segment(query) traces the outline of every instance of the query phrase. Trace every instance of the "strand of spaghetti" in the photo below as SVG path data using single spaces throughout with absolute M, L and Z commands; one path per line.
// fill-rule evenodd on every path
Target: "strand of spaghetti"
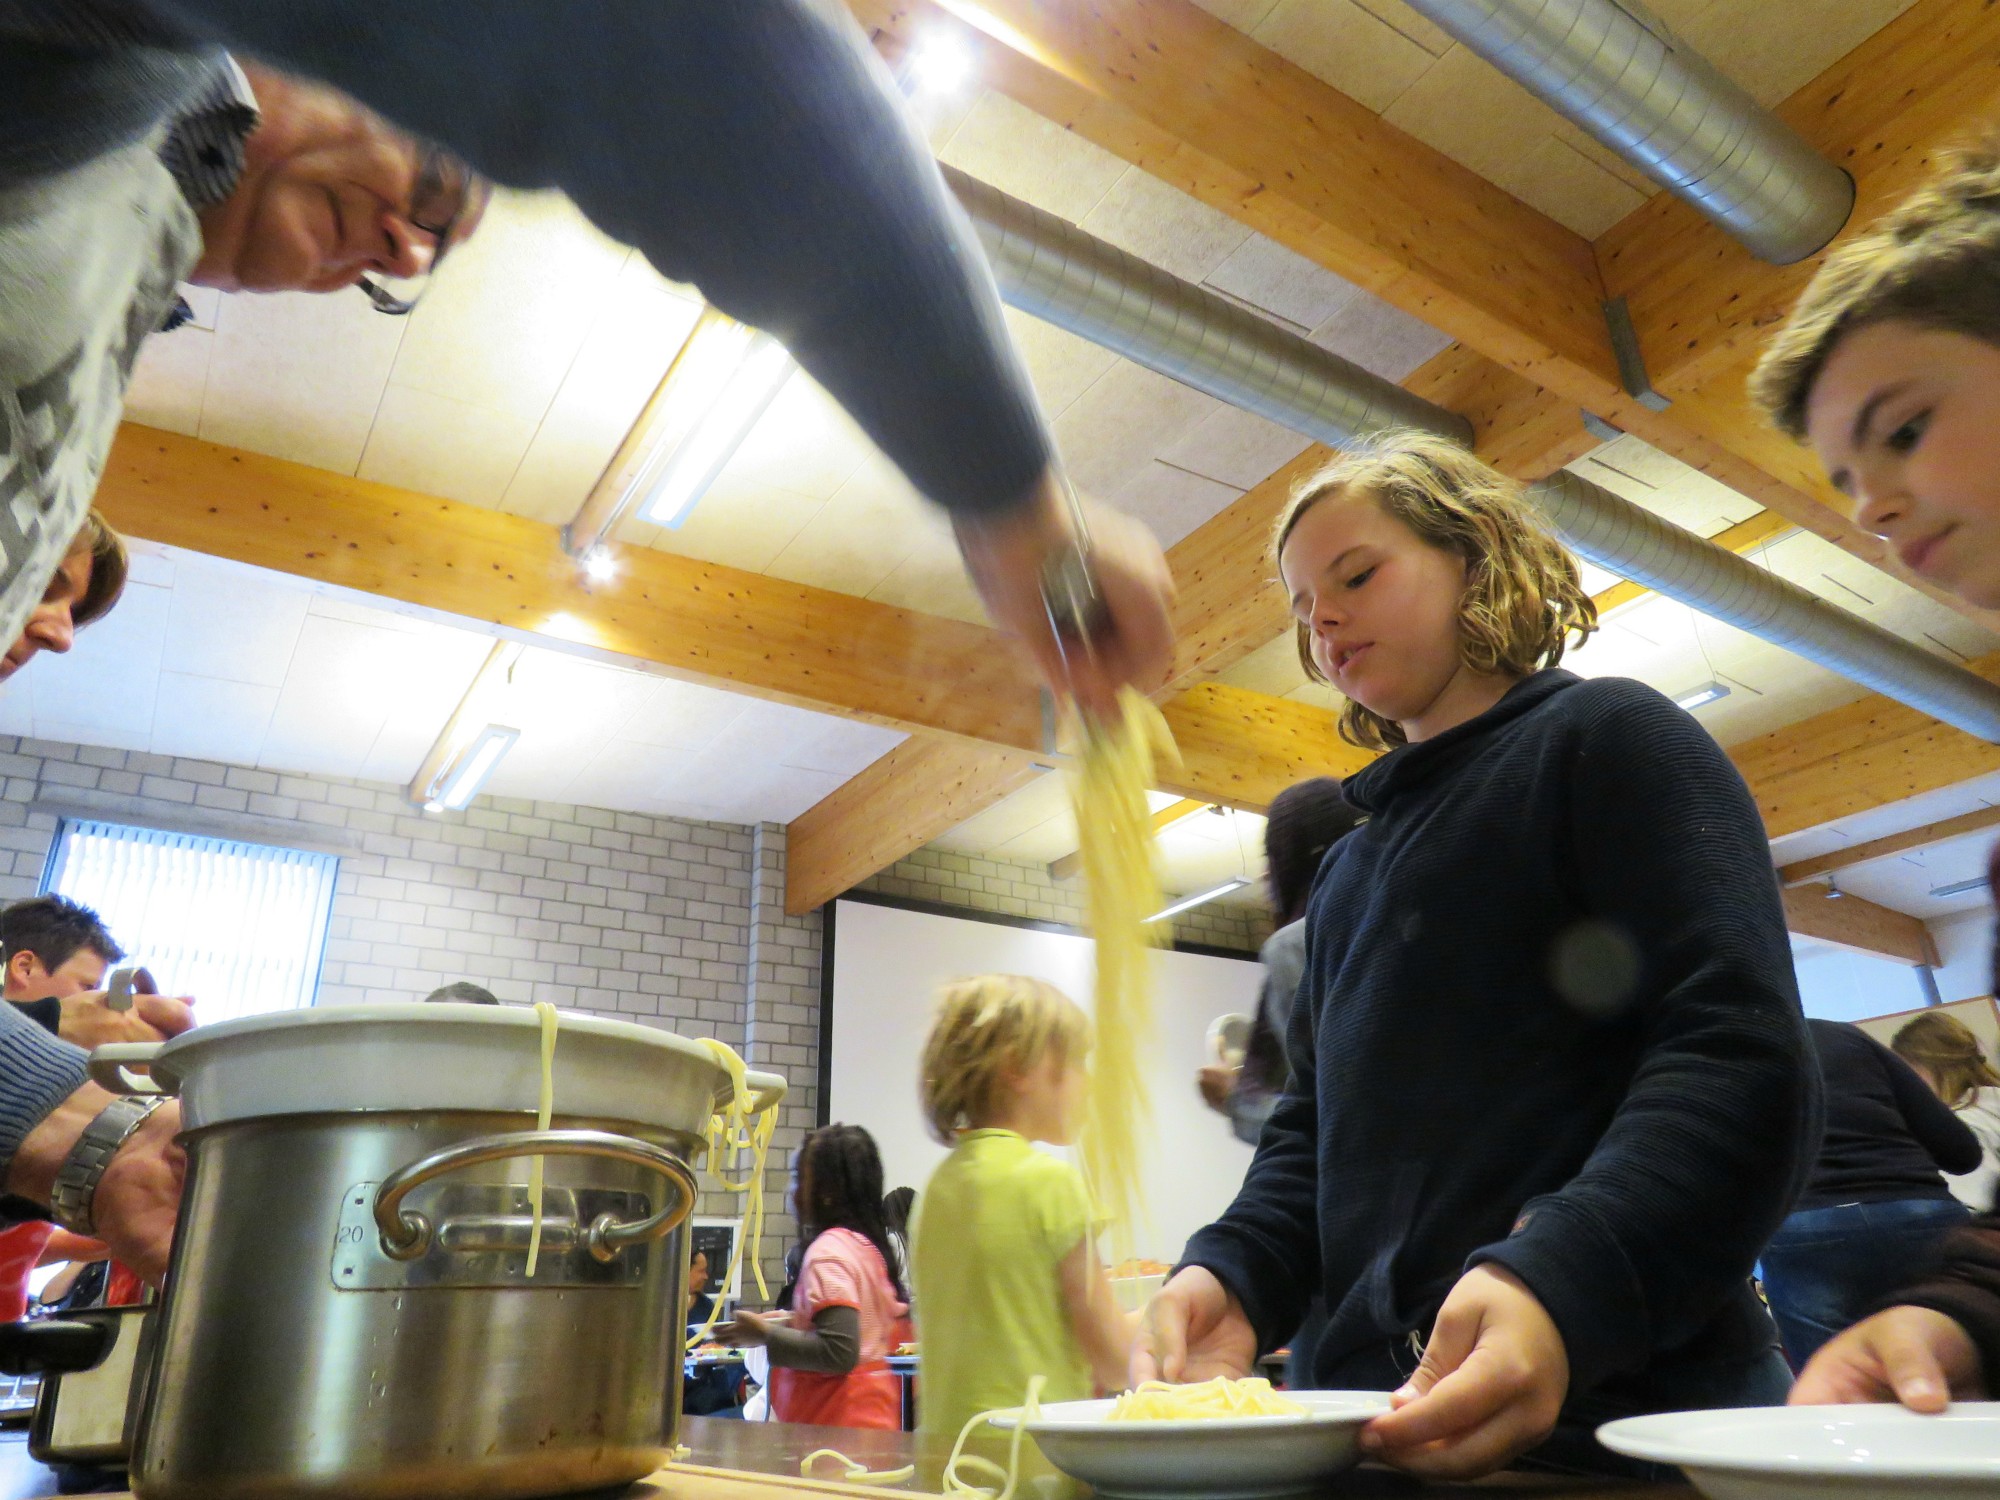
M 1047 1378 L 1037 1374 L 1028 1382 L 1023 1403 L 1019 1408 L 989 1410 L 975 1415 L 964 1424 L 956 1439 L 943 1474 L 943 1486 L 945 1494 L 984 1495 L 993 1500 L 1012 1500 L 1018 1484 L 1020 1450 L 1027 1423 L 1040 1415 L 1039 1396 Z M 1010 1438 L 1007 1465 L 1003 1467 L 983 1457 L 963 1453 L 964 1445 L 974 1431 L 994 1418 L 1003 1416 L 1015 1418 Z M 988 1475 L 1000 1482 L 997 1491 L 973 1484 L 960 1477 L 961 1469 Z
M 875 1471 L 836 1449 L 824 1448 L 813 1451 L 800 1461 L 799 1469 L 801 1478 L 810 1478 L 813 1465 L 821 1459 L 832 1459 L 839 1462 L 843 1470 L 841 1478 L 847 1482 L 859 1484 L 895 1484 L 911 1478 L 916 1473 L 914 1464 L 890 1470 Z
M 540 1030 L 540 1084 L 536 1130 L 547 1131 L 551 1125 L 553 1098 L 553 1063 L 557 1026 L 557 1012 L 554 1005 L 546 1001 L 534 1003 Z M 544 1157 L 537 1155 L 531 1159 L 529 1191 L 532 1202 L 532 1220 L 525 1275 L 532 1280 L 536 1273 L 543 1226 L 544 1196 Z

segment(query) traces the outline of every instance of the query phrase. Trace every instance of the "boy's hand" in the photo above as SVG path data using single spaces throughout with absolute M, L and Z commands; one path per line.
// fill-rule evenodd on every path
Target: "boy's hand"
M 1216 1063 L 1203 1066 L 1197 1076 L 1198 1088 L 1206 1104 L 1212 1109 L 1227 1114 L 1239 1069 L 1228 1065 Z
M 1982 1399 L 1986 1394 L 1978 1350 L 1963 1327 L 1947 1315 L 1924 1307 L 1896 1306 L 1854 1325 L 1823 1346 L 1809 1361 L 1787 1401 L 1793 1405 L 1864 1403 L 1897 1400 L 1916 1412 L 1943 1412 L 1951 1399 Z
M 1173 1276 L 1145 1308 L 1131 1357 L 1130 1378 L 1133 1387 L 1149 1379 L 1176 1383 L 1197 1382 L 1220 1376 L 1240 1378 L 1251 1374 L 1257 1356 L 1257 1338 L 1238 1301 L 1208 1269 L 1189 1266 Z
M 1392 1396 L 1393 1412 L 1370 1421 L 1361 1434 L 1363 1452 L 1427 1478 L 1465 1479 L 1496 1470 L 1537 1443 L 1554 1428 L 1570 1377 L 1562 1336 L 1540 1302 L 1517 1276 L 1498 1265 L 1484 1264 L 1464 1274 L 1443 1303 L 1422 1360 L 1409 1382 Z

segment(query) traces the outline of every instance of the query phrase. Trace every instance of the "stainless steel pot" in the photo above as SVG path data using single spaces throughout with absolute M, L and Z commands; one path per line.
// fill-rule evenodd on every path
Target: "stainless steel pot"
M 627 1483 L 657 1469 L 671 1455 L 678 1421 L 687 1254 L 684 1221 L 694 1202 L 701 1129 L 722 1085 L 720 1067 L 677 1037 L 568 1016 L 558 1048 L 557 1105 L 616 1095 L 625 1119 L 561 1112 L 546 1133 L 525 1128 L 517 1110 L 383 1108 L 423 1079 L 356 1084 L 362 1107 L 277 1112 L 278 1089 L 244 1092 L 259 1079 L 241 1064 L 271 1059 L 269 1027 L 232 1048 L 224 1035 L 205 1057 L 188 1036 L 149 1054 L 130 1048 L 100 1049 L 94 1075 L 136 1090 L 130 1064 L 150 1060 L 155 1081 L 183 1092 L 189 1172 L 168 1278 L 133 1391 L 129 1429 L 133 1487 L 142 1500 L 418 1500 L 545 1495 Z M 490 1093 L 519 1103 L 518 1052 L 534 1035 L 492 1030 L 490 1007 L 473 1010 L 465 1067 L 493 1064 Z M 616 1087 L 592 1088 L 592 1068 L 658 1069 L 658 1094 L 675 1102 L 642 1121 L 624 1069 Z M 377 1050 L 378 1058 L 449 1049 L 440 1006 L 409 1007 L 408 1049 Z M 529 1157 L 545 1158 L 545 1213 L 536 1275 L 527 1277 Z M 334 1071 L 369 1049 L 344 1050 L 338 1026 L 306 1039 Z M 759 1074 L 756 1086 L 774 1103 L 783 1080 Z M 458 1076 L 436 1087 L 461 1102 L 467 1086 Z M 334 1103 L 315 1086 L 309 1106 Z

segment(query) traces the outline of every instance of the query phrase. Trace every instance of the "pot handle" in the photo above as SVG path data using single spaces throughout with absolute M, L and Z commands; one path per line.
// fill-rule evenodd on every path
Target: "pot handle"
M 133 1096 L 156 1096 L 174 1093 L 177 1089 L 161 1086 L 166 1080 L 155 1081 L 151 1075 L 151 1066 L 164 1044 L 159 1042 L 111 1043 L 98 1046 L 89 1054 L 88 1069 L 91 1080 L 114 1094 Z
M 383 1252 L 395 1261 L 413 1260 L 426 1252 L 434 1239 L 434 1226 L 422 1212 L 400 1207 L 408 1192 L 440 1176 L 458 1170 L 524 1156 L 589 1156 L 613 1159 L 656 1171 L 666 1179 L 673 1191 L 668 1203 L 645 1220 L 621 1222 L 609 1213 L 601 1214 L 584 1230 L 583 1241 L 596 1259 L 608 1262 L 627 1247 L 663 1237 L 681 1224 L 693 1207 L 698 1186 L 690 1168 L 668 1150 L 644 1141 L 608 1132 L 572 1129 L 511 1132 L 476 1138 L 430 1154 L 391 1173 L 378 1187 L 373 1210 Z
M 108 1354 L 117 1336 L 113 1326 L 101 1320 L 61 1318 L 0 1324 L 0 1373 L 13 1376 L 54 1373 L 73 1373 L 93 1369 Z
M 752 1093 L 752 1101 L 749 1113 L 753 1115 L 760 1114 L 773 1107 L 784 1098 L 788 1090 L 788 1084 L 782 1076 L 772 1073 L 750 1070 L 745 1073 L 745 1084 Z

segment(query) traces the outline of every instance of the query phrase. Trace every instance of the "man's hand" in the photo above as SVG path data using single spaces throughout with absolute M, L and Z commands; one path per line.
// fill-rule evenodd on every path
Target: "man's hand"
M 1107 627 L 1089 650 L 1072 641 L 1066 655 L 1050 628 L 1041 592 L 1042 567 L 1074 541 L 1074 525 L 1058 481 L 1052 473 L 1043 475 L 1027 505 L 996 520 L 959 523 L 956 532 L 970 575 L 996 625 L 1022 640 L 1057 696 L 1073 699 L 1086 715 L 1107 722 L 1115 720 L 1118 688 L 1129 685 L 1148 692 L 1165 680 L 1173 645 L 1169 609 L 1175 589 L 1162 550 L 1148 529 L 1129 516 L 1091 503 L 1084 506 L 1093 571 L 1108 615 Z
M 1211 1109 L 1227 1114 L 1239 1070 L 1226 1064 L 1207 1064 L 1200 1069 L 1198 1075 L 1198 1087 L 1204 1101 Z
M 175 1140 L 180 1128 L 179 1102 L 170 1100 L 153 1111 L 108 1163 L 96 1191 L 92 1211 L 96 1235 L 108 1246 L 113 1257 L 130 1266 L 147 1282 L 156 1286 L 165 1275 L 185 1172 L 185 1155 Z M 4 1189 L 44 1206 L 50 1202 L 56 1173 L 88 1124 L 115 1096 L 95 1084 L 85 1083 L 25 1136 L 8 1169 Z
M 1172 1277 L 1144 1310 L 1131 1358 L 1130 1381 L 1133 1388 L 1148 1379 L 1187 1384 L 1222 1376 L 1241 1378 L 1251 1374 L 1257 1354 L 1257 1337 L 1235 1296 L 1208 1269 L 1187 1266 Z
M 1392 1395 L 1393 1412 L 1372 1420 L 1363 1430 L 1360 1442 L 1365 1453 L 1426 1478 L 1465 1479 L 1496 1470 L 1543 1439 L 1553 1428 L 1567 1390 L 1569 1374 L 1565 1344 L 1547 1312 L 1519 1277 L 1502 1267 L 1486 1263 L 1462 1276 L 1442 1305 L 1419 1367 L 1405 1386 Z
M 60 1039 L 87 1050 L 111 1043 L 163 1041 L 186 1031 L 195 1024 L 191 997 L 172 997 L 142 994 L 132 996 L 132 1009 L 123 1012 L 109 1009 L 107 991 L 90 991 L 62 998 L 59 1031 Z
M 1964 1328 L 1948 1315 L 1929 1309 L 1898 1305 L 1852 1326 L 1821 1347 L 1800 1375 L 1787 1403 L 1794 1405 L 1837 1404 L 1898 1401 L 1918 1413 L 1943 1412 L 1951 1399 L 1982 1399 L 1988 1394 L 1978 1350 Z

